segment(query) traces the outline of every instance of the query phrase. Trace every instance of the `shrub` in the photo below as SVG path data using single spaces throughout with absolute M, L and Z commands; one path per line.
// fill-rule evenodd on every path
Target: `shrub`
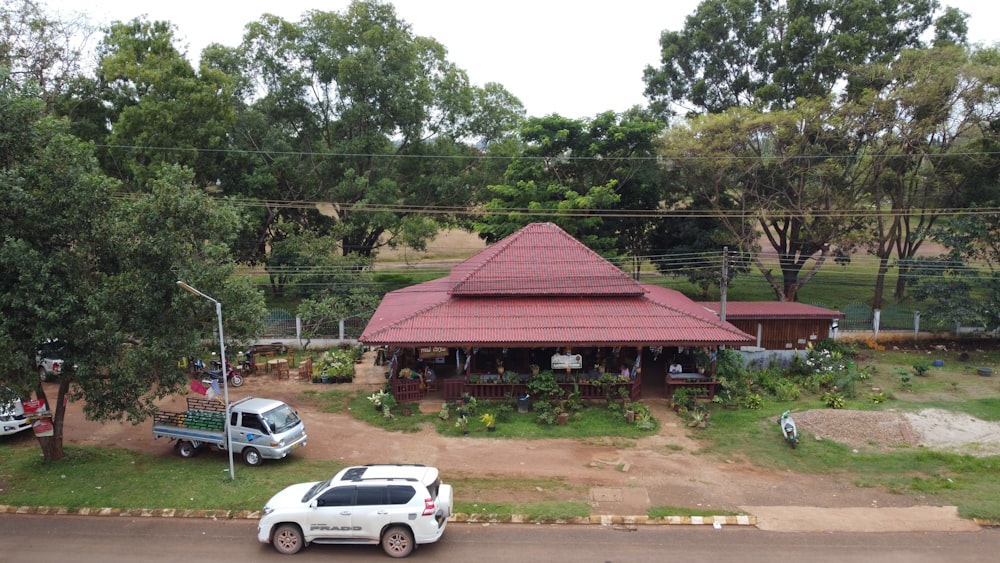
M 843 409 L 846 405 L 846 398 L 841 393 L 835 392 L 826 392 L 820 398 L 827 407 L 833 409 Z

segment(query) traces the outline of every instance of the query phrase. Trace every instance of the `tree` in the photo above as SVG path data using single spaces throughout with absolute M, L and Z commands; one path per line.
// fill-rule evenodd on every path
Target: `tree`
M 661 67 L 645 69 L 646 94 L 655 112 L 669 116 L 677 106 L 691 113 L 718 113 L 733 107 L 757 107 L 766 110 L 788 108 L 799 98 L 826 97 L 845 81 L 848 92 L 855 92 L 859 86 L 851 72 L 854 67 L 869 63 L 889 63 L 905 48 L 923 46 L 921 37 L 933 27 L 935 44 L 964 42 L 966 33 L 965 14 L 950 8 L 935 20 L 939 7 L 937 0 L 887 0 L 876 2 L 868 0 L 704 0 L 686 20 L 683 30 L 661 33 Z
M 72 44 L 76 38 L 87 35 L 90 31 L 85 21 L 80 19 L 64 20 L 46 14 L 39 4 L 32 0 L 4 0 L 0 7 L 0 66 L 7 69 L 2 80 L 19 84 L 34 83 L 38 88 L 38 94 L 50 105 L 80 71 L 81 47 Z
M 857 209 L 867 195 L 869 170 L 861 154 L 861 147 L 850 142 L 857 137 L 858 117 L 830 99 L 800 100 L 795 108 L 762 113 L 745 108 L 733 108 L 722 113 L 697 117 L 667 132 L 663 140 L 662 153 L 681 174 L 681 180 L 696 197 L 708 203 L 733 240 L 739 240 L 739 251 L 753 254 L 753 262 L 772 288 L 778 300 L 794 301 L 799 291 L 828 259 L 848 251 L 864 225 L 864 219 L 851 211 Z M 780 275 L 774 275 L 773 266 L 756 250 L 761 233 L 776 254 Z M 748 228 L 747 220 L 755 221 L 757 229 Z
M 445 48 L 433 39 L 415 35 L 390 4 L 354 1 L 343 13 L 310 11 L 296 24 L 270 15 L 250 24 L 238 50 L 212 49 L 209 63 L 236 76 L 243 102 L 233 137 L 237 151 L 228 155 L 221 178 L 223 190 L 262 200 L 324 202 L 325 221 L 307 205 L 292 207 L 265 205 L 257 215 L 258 222 L 248 260 L 265 262 L 269 245 L 294 234 L 283 229 L 287 224 L 319 229 L 338 240 L 342 253 L 373 257 L 381 247 L 404 241 L 418 247 L 437 231 L 436 225 L 458 224 L 457 210 L 465 210 L 490 169 L 480 165 L 493 144 L 501 142 L 524 113 L 519 102 L 499 85 L 471 86 L 466 73 L 447 60 Z
M 232 78 L 217 69 L 206 66 L 196 73 L 186 58 L 174 45 L 173 24 L 136 19 L 126 23 L 116 22 L 111 25 L 98 48 L 99 68 L 97 95 L 104 104 L 107 122 L 102 143 L 110 147 L 102 161 L 108 174 L 120 179 L 133 189 L 150 184 L 151 173 L 164 163 L 185 165 L 195 172 L 196 182 L 201 186 L 214 185 L 221 171 L 219 151 L 228 147 L 230 132 L 236 117 Z
M 843 103 L 856 106 L 858 115 L 867 123 L 859 132 L 858 142 L 866 146 L 865 157 L 871 170 L 870 199 L 874 219 L 870 238 L 866 241 L 869 252 L 880 258 L 873 307 L 880 308 L 883 300 L 884 282 L 892 255 L 899 259 L 899 273 L 895 294 L 896 299 L 903 299 L 909 269 L 918 251 L 941 217 L 950 215 L 952 209 L 979 202 L 979 190 L 971 186 L 965 176 L 990 158 L 977 148 L 997 140 L 997 133 L 991 124 L 1000 119 L 997 86 L 1000 82 L 996 50 L 967 51 L 959 45 L 928 49 L 906 50 L 890 65 L 870 65 L 859 71 L 865 83 L 883 85 Z
M 648 232 L 652 229 L 665 194 L 665 176 L 655 160 L 654 142 L 663 124 L 642 111 L 635 110 L 619 115 L 607 111 L 590 120 L 564 118 L 557 115 L 528 119 L 520 130 L 522 149 L 507 167 L 503 184 L 490 185 L 482 197 L 487 214 L 477 221 L 475 228 L 488 243 L 500 240 L 541 216 L 554 221 L 570 234 L 594 250 L 609 256 L 643 256 L 649 244 Z M 633 263 L 634 273 L 638 273 L 638 263 Z
M 975 205 L 965 212 L 946 218 L 930 235 L 949 249 L 944 255 L 929 259 L 914 259 L 910 267 L 909 274 L 914 281 L 913 297 L 923 304 L 928 316 L 947 319 L 955 326 L 961 324 L 984 327 L 991 331 L 1000 327 L 1000 215 L 995 211 L 1000 202 L 1000 190 L 994 185 L 992 198 L 983 201 L 984 210 Z
M 232 281 L 227 237 L 237 232 L 238 215 L 230 208 L 191 189 L 191 172 L 174 166 L 159 169 L 146 193 L 131 200 L 119 198 L 116 184 L 100 172 L 91 146 L 70 135 L 68 121 L 47 114 L 38 89 L 31 83 L 20 85 L 0 80 L 0 227 L 5 235 L 0 240 L 0 347 L 7 359 L 0 368 L 0 387 L 9 387 L 25 398 L 32 392 L 53 408 L 54 436 L 38 438 L 45 460 L 57 460 L 63 456 L 62 439 L 66 400 L 86 399 L 85 415 L 96 420 L 128 420 L 136 424 L 152 412 L 155 400 L 177 390 L 186 377 L 177 367 L 178 358 L 194 354 L 214 320 L 210 309 L 175 286 L 179 277 L 231 305 L 226 334 L 235 339 L 253 334 L 263 315 L 263 299 L 247 280 Z M 34 368 L 33 349 L 46 338 L 57 338 L 65 344 L 65 365 L 73 367 L 59 375 L 55 400 L 49 400 Z

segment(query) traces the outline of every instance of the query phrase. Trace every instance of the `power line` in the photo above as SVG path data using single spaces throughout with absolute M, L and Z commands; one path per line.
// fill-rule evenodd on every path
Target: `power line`
M 506 160 L 539 161 L 553 163 L 577 161 L 613 162 L 624 161 L 650 162 L 681 161 L 692 161 L 743 160 L 747 161 L 783 159 L 788 160 L 806 160 L 815 161 L 820 159 L 857 160 L 863 158 L 890 158 L 906 160 L 924 160 L 928 158 L 983 157 L 1000 155 L 1000 151 L 960 151 L 940 153 L 908 153 L 868 152 L 844 154 L 786 155 L 763 154 L 759 155 L 742 155 L 734 154 L 701 156 L 676 154 L 640 156 L 636 155 L 620 156 L 599 154 L 591 156 L 580 156 L 562 153 L 553 155 L 492 155 L 479 152 L 472 154 L 448 155 L 435 154 L 379 153 L 323 151 L 302 151 L 224 148 L 171 147 L 112 144 L 94 144 L 98 148 L 120 150 L 162 152 L 181 152 L 281 156 L 377 159 L 451 160 Z

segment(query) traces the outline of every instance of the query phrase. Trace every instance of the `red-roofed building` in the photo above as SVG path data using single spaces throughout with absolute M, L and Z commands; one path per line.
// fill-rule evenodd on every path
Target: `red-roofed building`
M 755 346 L 769 350 L 804 350 L 809 343 L 815 343 L 831 336 L 835 324 L 845 317 L 845 313 L 808 304 L 791 302 L 727 302 L 725 320 L 746 333 L 755 335 Z M 719 302 L 705 302 L 702 305 L 718 316 L 722 307 Z
M 449 276 L 387 293 L 358 340 L 367 345 L 404 349 L 448 348 L 467 373 L 496 371 L 497 361 L 523 374 L 531 363 L 548 370 L 552 353 L 569 351 L 582 357 L 583 373 L 600 365 L 617 370 L 620 364 L 633 365 L 639 353 L 644 367 L 654 358 L 649 348 L 695 348 L 736 347 L 755 343 L 752 336 L 719 319 L 718 315 L 676 291 L 636 281 L 552 223 L 535 223 L 527 226 L 456 266 Z M 472 355 L 467 365 L 463 360 L 465 353 Z M 653 378 L 663 385 L 662 377 Z

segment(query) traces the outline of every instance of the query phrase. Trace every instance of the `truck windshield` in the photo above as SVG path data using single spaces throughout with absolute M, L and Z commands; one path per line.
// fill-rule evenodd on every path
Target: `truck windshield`
M 300 420 L 296 413 L 288 405 L 283 405 L 267 412 L 262 415 L 268 427 L 275 433 L 280 433 L 290 429 L 299 424 Z

